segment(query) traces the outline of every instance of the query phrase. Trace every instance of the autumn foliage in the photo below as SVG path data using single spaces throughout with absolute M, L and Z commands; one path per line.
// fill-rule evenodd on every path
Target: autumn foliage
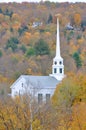
M 38 3 L 28 3 L 24 2 L 20 4 L 16 3 L 4 3 L 0 4 L 0 130 L 30 130 L 32 124 L 33 130 L 86 130 L 86 20 L 85 15 L 86 9 L 86 3 L 55 3 L 47 1 L 43 3 L 42 2 Z M 55 93 L 52 98 L 51 103 L 47 104 L 43 103 L 40 107 L 37 103 L 32 103 L 32 111 L 33 119 L 31 120 L 30 102 L 29 97 L 26 98 L 24 97 L 20 100 L 19 96 L 14 100 L 9 99 L 6 95 L 11 92 L 9 87 L 21 74 L 42 75 L 49 75 L 51 72 L 51 68 L 54 55 L 55 57 L 56 43 L 56 19 L 55 14 L 60 13 L 60 32 L 61 50 L 61 54 L 64 59 L 65 72 L 66 76 L 62 82 L 57 86 Z M 72 30 L 65 27 L 69 24 L 75 29 Z
M 84 75 L 80 74 L 76 75 L 73 73 L 69 73 L 64 79 L 57 87 L 53 96 L 50 102 L 46 103 L 43 103 L 39 105 L 34 98 L 32 100 L 30 96 L 31 95 L 27 95 L 16 97 L 15 99 L 11 99 L 7 97 L 1 98 L 0 101 L 0 130 L 23 130 L 30 130 L 32 126 L 32 129 L 35 130 L 44 130 L 44 129 L 48 130 L 52 129 L 57 130 L 81 130 L 85 130 L 86 128 L 86 104 L 86 75 Z

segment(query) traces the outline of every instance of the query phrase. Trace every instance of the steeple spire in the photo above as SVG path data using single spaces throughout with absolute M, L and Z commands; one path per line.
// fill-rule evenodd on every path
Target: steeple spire
M 60 39 L 59 26 L 59 19 L 57 16 L 57 29 L 56 42 L 56 55 L 54 59 L 53 60 L 52 70 L 52 74 L 49 75 L 56 78 L 56 79 L 61 81 L 64 77 L 64 71 L 63 58 L 61 57 L 60 50 Z
M 60 41 L 59 28 L 59 18 L 57 16 L 57 31 L 56 44 L 56 57 L 60 57 Z

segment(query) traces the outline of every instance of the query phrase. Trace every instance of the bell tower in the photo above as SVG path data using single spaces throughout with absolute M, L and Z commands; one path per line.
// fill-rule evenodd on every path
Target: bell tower
M 64 71 L 63 58 L 61 57 L 60 50 L 60 41 L 59 28 L 59 19 L 57 16 L 57 30 L 56 43 L 56 55 L 54 59 L 53 60 L 52 70 L 52 74 L 49 75 L 53 77 L 54 77 L 58 80 L 62 80 L 64 77 Z

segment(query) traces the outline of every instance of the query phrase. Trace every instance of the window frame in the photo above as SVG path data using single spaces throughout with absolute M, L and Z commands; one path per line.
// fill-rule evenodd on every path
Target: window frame
M 43 101 L 43 94 L 42 93 L 38 93 L 38 104 L 41 104 Z
M 50 93 L 47 93 L 46 96 L 46 102 L 47 104 L 50 100 L 50 96 L 51 97 Z

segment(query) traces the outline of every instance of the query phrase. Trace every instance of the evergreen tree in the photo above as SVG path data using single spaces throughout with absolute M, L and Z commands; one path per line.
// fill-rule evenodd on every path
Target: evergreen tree
M 82 66 L 82 62 L 78 52 L 75 52 L 73 55 L 73 57 L 75 61 L 77 68 L 80 68 Z
M 32 47 L 30 48 L 26 51 L 26 56 L 28 57 L 34 55 L 35 55 L 34 47 L 33 49 Z
M 0 13 L 3 13 L 1 7 L 0 9 Z
M 15 37 L 11 37 L 10 40 L 11 41 L 16 44 L 19 44 L 19 40 Z
M 6 15 L 10 17 L 11 18 L 13 14 L 13 11 L 9 11 L 7 8 L 6 11 L 5 10 L 4 15 Z
M 26 49 L 25 45 L 23 45 L 19 48 L 21 49 L 23 53 L 25 53 L 27 49 Z
M 34 45 L 36 55 L 44 55 L 49 54 L 50 51 L 49 48 L 48 44 L 42 39 L 38 39 L 40 40 L 35 44 L 35 47 Z
M 7 41 L 6 48 L 6 49 L 11 48 L 14 53 L 17 48 L 17 44 L 19 43 L 19 40 L 17 38 L 13 37 L 11 38 Z
M 48 25 L 50 22 L 51 24 L 53 19 L 51 14 L 50 13 L 47 21 Z
M 2 57 L 2 51 L 0 49 L 0 57 Z

